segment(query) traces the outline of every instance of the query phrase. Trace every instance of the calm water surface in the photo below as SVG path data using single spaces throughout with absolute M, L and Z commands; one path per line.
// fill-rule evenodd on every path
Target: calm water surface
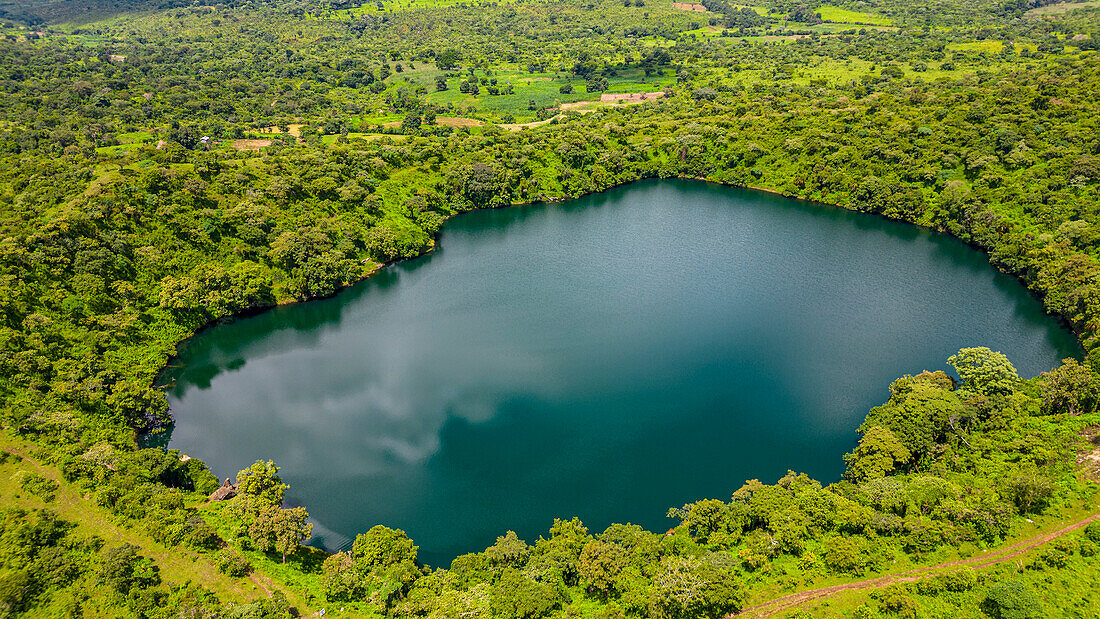
M 434 255 L 393 266 L 332 299 L 290 306 L 205 331 L 182 346 L 169 395 L 176 422 L 169 445 L 206 461 L 222 479 L 262 457 L 281 464 L 292 502 L 307 505 L 330 549 L 377 523 L 406 530 L 420 546 L 422 560 L 444 566 L 457 554 L 484 549 L 509 528 L 532 542 L 558 517 L 579 516 L 593 531 L 627 520 L 658 531 L 671 526 L 666 509 L 705 497 L 726 498 L 749 477 L 772 483 L 790 468 L 835 481 L 867 409 L 887 399 L 889 382 L 901 374 L 948 368 L 944 360 L 960 347 L 982 345 L 1006 352 L 1023 375 L 1032 376 L 1079 352 L 1076 343 L 1017 281 L 992 269 L 984 256 L 955 240 L 877 218 L 754 192 L 685 181 L 648 181 L 567 203 L 475 212 L 449 221 Z

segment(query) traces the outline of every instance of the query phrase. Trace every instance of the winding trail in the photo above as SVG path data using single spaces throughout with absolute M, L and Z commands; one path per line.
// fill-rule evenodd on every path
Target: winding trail
M 937 574 L 950 568 L 966 567 L 977 569 L 1008 561 L 1039 546 L 1046 544 L 1060 537 L 1083 528 L 1092 522 L 1100 520 L 1100 514 L 1094 514 L 1081 520 L 1051 532 L 1021 541 L 1014 544 L 979 556 L 937 564 L 857 582 L 836 585 L 797 592 L 746 608 L 722 619 L 767 617 L 781 611 L 813 601 L 833 596 L 843 592 L 884 587 L 892 584 L 914 582 Z

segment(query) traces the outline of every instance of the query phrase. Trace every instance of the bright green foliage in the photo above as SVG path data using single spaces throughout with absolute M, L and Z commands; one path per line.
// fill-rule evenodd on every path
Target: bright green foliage
M 283 509 L 273 505 L 262 509 L 253 519 L 248 531 L 249 536 L 257 549 L 265 551 L 274 551 L 281 554 L 284 564 L 288 555 L 296 551 L 303 541 L 308 540 L 312 532 L 313 524 L 308 522 L 308 515 L 304 507 Z
M 377 525 L 364 534 L 357 536 L 353 545 L 353 552 L 356 566 L 368 570 L 406 563 L 415 563 L 417 559 L 417 548 L 404 531 Z
M 858 538 L 841 537 L 828 540 L 823 555 L 824 564 L 834 572 L 850 574 L 856 576 L 862 576 L 870 566 L 871 558 L 868 552 L 868 546 L 866 541 Z
M 569 520 L 556 519 L 550 529 L 550 540 L 540 537 L 533 548 L 525 570 L 527 574 L 541 582 L 553 583 L 561 588 L 578 585 L 579 568 L 582 552 L 589 538 L 587 529 L 577 517 Z
M 1042 413 L 1047 414 L 1061 414 L 1076 415 L 1092 412 L 1100 401 L 1100 383 L 1089 368 L 1080 364 L 1076 359 L 1066 358 L 1060 367 L 1043 374 L 1045 381 L 1041 382 L 1042 404 Z
M 1015 390 L 1020 383 L 1020 379 L 1014 367 L 1004 354 L 982 347 L 964 348 L 948 359 L 948 363 L 954 367 L 962 380 L 961 388 L 971 392 L 987 396 L 1008 394 Z
M 941 387 L 931 381 L 912 379 L 901 389 L 892 387 L 892 395 L 888 402 L 871 410 L 859 431 L 866 434 L 874 427 L 878 426 L 888 430 L 910 454 L 912 461 L 919 461 L 929 455 L 935 446 L 946 441 L 949 433 L 954 433 L 960 422 L 976 415 L 959 397 L 955 392 Z M 890 457 L 902 454 L 895 449 Z
M 277 506 L 281 504 L 286 490 L 289 486 L 283 483 L 278 474 L 279 468 L 270 460 L 266 462 L 258 461 L 248 468 L 241 471 L 237 474 L 238 492 L 243 496 L 248 497 L 253 500 L 258 508 L 270 506 Z
M 1097 157 L 1100 19 L 1095 9 L 1068 5 L 1025 19 L 1026 2 L 880 2 L 871 9 L 768 2 L 756 9 L 710 0 L 705 14 L 653 2 L 454 3 L 449 0 L 342 7 L 281 3 L 173 7 L 79 1 L 13 4 L 6 17 L 35 27 L 7 28 L 0 54 L 0 405 L 3 426 L 45 447 L 66 481 L 116 518 L 166 546 L 206 552 L 221 544 L 195 508 L 218 484 L 202 463 L 171 451 L 137 448 L 134 433 L 163 427 L 171 420 L 155 376 L 181 341 L 202 326 L 258 307 L 330 294 L 384 263 L 428 251 L 445 218 L 470 209 L 576 196 L 645 177 L 684 177 L 751 186 L 877 214 L 946 232 L 986 251 L 996 267 L 1018 276 L 1080 335 L 1094 362 L 1100 337 L 1100 163 Z M 891 386 L 891 398 L 869 414 L 844 481 L 826 487 L 793 472 L 772 485 L 750 480 L 726 504 L 712 499 L 685 506 L 671 536 L 616 524 L 594 538 L 576 521 L 562 521 L 532 548 L 511 533 L 483 552 L 458 557 L 444 574 L 424 574 L 408 536 L 388 528 L 359 537 L 354 553 L 330 556 L 321 575 L 329 598 L 370 613 L 444 617 L 527 616 L 561 613 L 643 616 L 718 616 L 735 605 L 740 581 L 775 584 L 787 555 L 798 555 L 809 574 L 872 571 L 900 552 L 915 560 L 944 547 L 998 543 L 1028 514 L 1070 504 L 1092 492 L 1072 467 L 1077 431 L 1097 422 L 1094 365 L 1069 361 L 1041 378 L 1022 382 L 1002 354 L 969 347 L 951 359 L 963 382 L 958 391 L 942 371 L 901 378 Z M 93 588 L 102 573 L 120 615 L 275 616 L 289 611 L 280 597 L 230 610 L 206 593 L 160 584 L 134 548 L 114 551 L 109 562 L 94 541 L 77 541 L 48 513 L 5 510 L 0 538 L 0 610 L 36 615 L 56 594 Z M 272 462 L 242 470 L 239 531 L 267 507 L 273 523 L 286 488 Z M 599 103 L 595 92 L 662 92 L 666 96 L 629 104 Z M 49 496 L 40 480 L 22 476 L 23 491 Z M 1073 567 L 1079 556 L 1059 549 L 1049 561 Z M 909 606 L 881 599 L 884 612 L 907 613 Z M 277 540 L 264 524 L 257 539 Z M 81 25 L 56 26 L 76 14 Z
M 585 545 L 581 554 L 578 570 L 581 584 L 591 591 L 605 598 L 617 592 L 617 584 L 622 573 L 628 563 L 629 556 L 627 550 L 619 544 L 597 540 L 592 540 Z
M 907 464 L 911 457 L 911 453 L 888 428 L 876 425 L 867 429 L 855 450 L 844 457 L 847 465 L 845 474 L 846 478 L 858 483 L 882 477 L 894 471 L 897 466 Z
M 530 547 L 523 540 L 519 539 L 515 531 L 508 531 L 505 535 L 498 537 L 495 544 L 486 549 L 485 553 L 492 563 L 498 566 L 517 565 L 525 561 L 530 551 Z
M 354 575 L 340 573 L 348 571 L 342 560 L 331 566 L 332 574 L 342 574 L 331 578 L 330 583 L 339 592 L 352 591 L 359 589 L 369 591 L 370 597 L 387 607 L 394 605 L 404 597 L 417 579 L 423 575 L 417 559 L 417 548 L 404 531 L 377 525 L 364 534 L 358 535 L 353 545 L 352 553 L 354 557 L 352 567 Z
M 879 608 L 890 616 L 895 616 L 905 619 L 917 619 L 917 609 L 915 601 L 908 594 L 908 590 L 902 585 L 892 585 L 876 591 L 871 595 L 878 603 Z
M 1055 492 L 1055 487 L 1051 480 L 1033 466 L 1025 466 L 1011 473 L 1005 484 L 1004 494 L 1016 505 L 1021 514 L 1033 513 L 1041 511 Z
M 704 544 L 717 533 L 729 533 L 729 509 L 725 504 L 717 500 L 710 499 L 699 501 L 684 508 L 688 511 L 682 521 L 687 527 L 689 533 L 695 541 Z
M 495 617 L 513 617 L 517 619 L 536 619 L 550 615 L 551 611 L 560 606 L 560 600 L 553 588 L 549 585 L 532 580 L 514 568 L 505 568 L 498 583 L 494 588 L 491 600 L 491 607 Z
M 993 619 L 1037 619 L 1047 616 L 1044 612 L 1041 600 L 1035 592 L 1025 584 L 1017 580 L 1008 580 L 991 585 L 981 608 Z
M 14 479 L 21 489 L 37 496 L 48 502 L 53 500 L 58 484 L 54 481 L 34 472 L 24 470 L 20 470 L 15 474 Z
M 355 562 L 350 552 L 338 552 L 327 557 L 323 563 L 324 589 L 327 601 L 350 601 L 364 598 L 367 594 L 366 582 L 361 575 L 355 568 Z
M 489 582 L 493 578 L 494 570 L 489 558 L 483 553 L 469 553 L 455 558 L 451 563 L 447 576 L 451 587 L 461 590 L 465 590 L 479 583 Z
M 916 591 L 925 595 L 934 595 L 944 591 L 961 592 L 972 590 L 978 583 L 978 575 L 971 569 L 962 569 L 956 571 L 938 575 L 917 581 L 914 586 Z
M 1095 543 L 1100 543 L 1100 521 L 1095 521 L 1086 526 L 1085 531 L 1085 535 L 1087 539 Z
M 232 550 L 228 548 L 224 548 L 217 553 L 215 557 L 216 564 L 219 571 L 227 575 L 235 577 L 241 577 L 245 576 L 251 572 L 253 568 L 249 561 Z

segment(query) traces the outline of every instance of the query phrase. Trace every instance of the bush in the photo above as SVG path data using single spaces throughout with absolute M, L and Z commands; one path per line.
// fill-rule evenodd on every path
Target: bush
M 869 565 L 869 555 L 866 543 L 849 538 L 834 538 L 826 547 L 823 553 L 824 563 L 829 570 L 835 573 L 846 573 L 859 576 L 865 573 Z
M 1100 520 L 1094 521 L 1085 527 L 1084 532 L 1086 538 L 1095 543 L 1100 543 Z
M 917 607 L 915 601 L 908 595 L 908 591 L 904 586 L 894 585 L 882 589 L 873 593 L 872 597 L 877 600 L 881 609 L 886 612 L 901 617 L 908 619 L 912 619 L 916 617 L 916 611 Z
M 161 583 L 158 567 L 153 564 L 152 560 L 142 556 L 138 552 L 140 548 L 131 544 L 124 544 L 106 551 L 102 557 L 98 577 L 97 583 L 111 588 L 124 595 L 129 594 L 131 590 L 146 588 Z
M 215 555 L 215 563 L 218 570 L 223 573 L 231 577 L 244 577 L 252 571 L 252 566 L 249 561 L 232 550 L 228 548 L 224 548 Z
M 938 575 L 918 581 L 915 585 L 916 591 L 923 595 L 935 595 L 943 591 L 958 592 L 968 591 L 977 585 L 978 579 L 977 575 L 974 571 L 967 569 Z
M 1070 555 L 1065 551 L 1059 548 L 1051 548 L 1047 549 L 1040 554 L 1039 561 L 1048 566 L 1055 568 L 1064 568 L 1068 563 Z
M 981 606 L 983 611 L 994 619 L 1038 619 L 1044 616 L 1041 600 L 1035 592 L 1024 583 L 1018 580 L 1008 580 L 993 585 L 989 590 Z
M 51 502 L 55 498 L 55 494 L 59 486 L 57 482 L 34 472 L 24 470 L 20 470 L 13 475 L 12 478 L 22 490 L 37 496 L 47 502 Z
M 208 524 L 200 517 L 196 515 L 189 518 L 186 522 L 183 539 L 191 547 L 208 550 L 215 550 L 222 542 L 215 529 Z
M 25 609 L 32 597 L 34 583 L 29 573 L 23 570 L 18 570 L 0 574 L 0 611 L 4 611 L 5 616 L 20 612 Z

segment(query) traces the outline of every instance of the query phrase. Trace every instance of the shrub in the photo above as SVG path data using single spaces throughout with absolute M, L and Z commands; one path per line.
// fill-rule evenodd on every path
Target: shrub
M 824 563 L 829 570 L 835 573 L 846 573 L 859 576 L 865 573 L 869 565 L 869 556 L 866 543 L 852 538 L 835 538 L 827 544 L 823 554 Z
M 1056 568 L 1062 568 L 1067 565 L 1070 555 L 1063 550 L 1058 548 L 1047 548 L 1039 557 L 1039 561 L 1048 566 Z
M 231 577 L 244 577 L 252 571 L 252 566 L 249 561 L 232 550 L 228 548 L 224 548 L 215 555 L 215 563 L 218 570 L 223 573 Z
M 34 472 L 24 470 L 20 470 L 13 475 L 12 478 L 22 490 L 37 496 L 47 502 L 52 501 L 59 486 L 57 482 Z
M 908 594 L 908 590 L 903 586 L 897 585 L 893 585 L 874 592 L 871 596 L 877 600 L 880 608 L 884 611 L 891 614 L 908 619 L 914 619 L 916 616 L 916 611 L 917 607 L 915 602 Z
M 195 515 L 187 519 L 183 538 L 186 543 L 192 547 L 207 550 L 215 550 L 222 542 L 215 529 L 208 524 L 199 516 Z
M 142 556 L 138 552 L 140 548 L 131 544 L 124 544 L 106 551 L 102 557 L 97 583 L 111 588 L 126 596 L 131 590 L 146 588 L 157 585 L 161 582 L 157 566 L 153 564 L 152 560 Z
M 968 591 L 977 585 L 978 577 L 974 571 L 967 569 L 938 575 L 918 581 L 915 585 L 916 591 L 923 595 L 935 595 L 943 591 L 958 592 Z
M 1094 521 L 1085 527 L 1084 531 L 1085 537 L 1095 543 L 1100 543 L 1100 520 Z
M 993 619 L 1038 619 L 1044 616 L 1041 600 L 1035 592 L 1024 583 L 1018 580 L 1007 580 L 996 584 L 991 587 L 982 603 L 982 610 Z

